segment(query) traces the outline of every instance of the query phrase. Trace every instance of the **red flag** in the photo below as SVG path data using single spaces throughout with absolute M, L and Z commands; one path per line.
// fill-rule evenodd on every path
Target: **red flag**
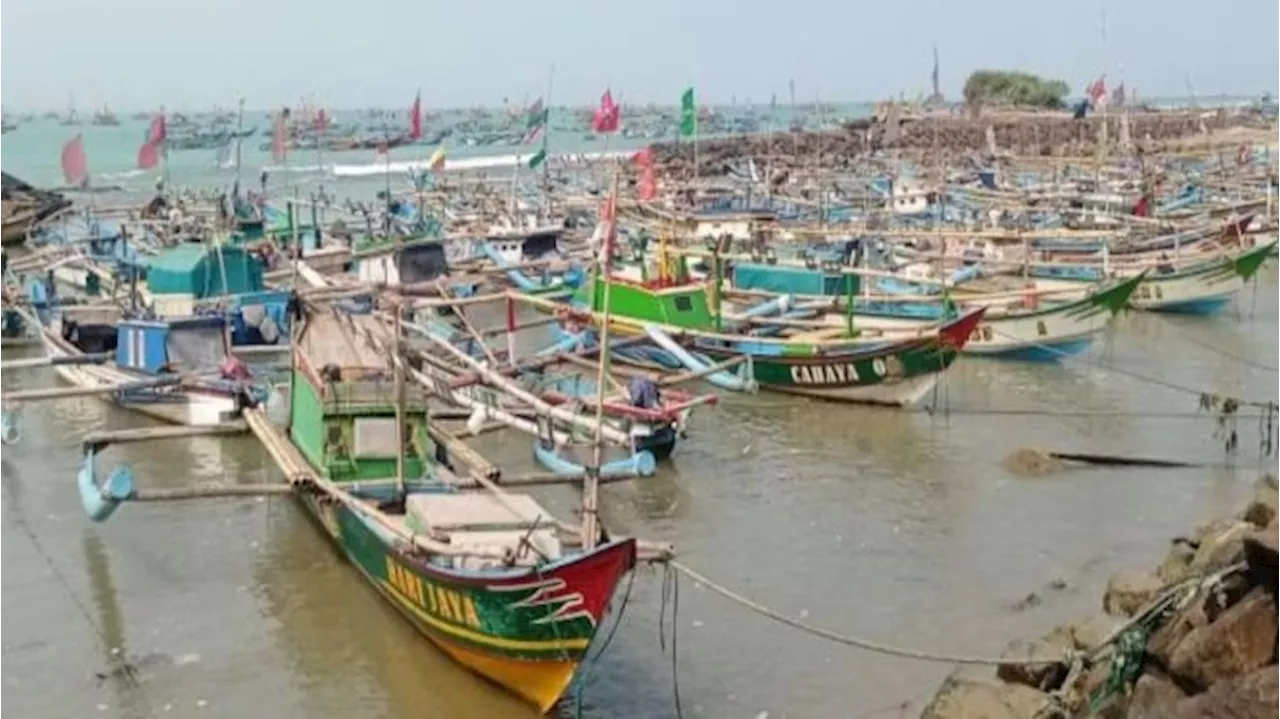
M 167 140 L 167 126 L 164 113 L 159 113 L 153 119 L 149 129 L 146 141 L 149 144 L 158 144 Z
M 606 90 L 602 97 L 600 106 L 595 112 L 593 119 L 593 127 L 596 133 L 611 133 L 617 131 L 620 117 L 620 107 L 613 101 L 610 90 Z
M 324 132 L 327 128 L 329 124 L 329 118 L 325 110 L 322 108 L 317 111 L 315 118 L 315 129 L 319 132 Z
M 1105 81 L 1105 75 L 1101 75 L 1087 88 L 1087 93 L 1091 101 L 1096 104 L 1106 97 L 1107 91 Z
M 651 201 L 657 196 L 656 170 L 651 163 L 643 167 L 640 181 L 638 189 L 638 197 L 640 201 Z
M 150 125 L 143 143 L 138 152 L 137 163 L 140 169 L 152 169 L 158 164 L 164 145 L 167 140 L 167 126 L 165 116 L 162 111 L 154 117 Z
M 82 135 L 78 134 L 73 138 L 65 143 L 61 152 L 61 166 L 65 182 L 69 186 L 78 187 L 87 183 L 88 177 L 87 160 L 84 149 Z
M 272 158 L 274 162 L 283 162 L 287 156 L 287 151 L 285 138 L 286 126 L 286 120 L 288 116 L 288 109 L 286 108 L 276 114 L 273 122 L 272 145 Z
M 420 98 L 420 91 L 415 97 L 411 110 L 409 134 L 409 140 L 419 140 L 422 136 L 421 96 Z
M 137 158 L 137 163 L 139 168 L 144 170 L 153 168 L 158 164 L 160 155 L 160 144 L 147 142 L 140 147 Z
M 1151 193 L 1144 193 L 1139 199 L 1133 208 L 1132 213 L 1134 216 L 1143 217 L 1147 217 L 1150 215 Z
M 635 153 L 632 157 L 632 161 L 643 168 L 651 166 L 654 160 L 654 155 L 651 147 L 645 147 Z

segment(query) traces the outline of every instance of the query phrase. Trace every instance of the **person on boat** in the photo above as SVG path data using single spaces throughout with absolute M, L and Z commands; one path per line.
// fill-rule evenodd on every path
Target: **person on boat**
M 628 394 L 632 406 L 642 409 L 661 409 L 661 391 L 657 384 L 647 377 L 637 376 L 631 378 L 628 383 Z

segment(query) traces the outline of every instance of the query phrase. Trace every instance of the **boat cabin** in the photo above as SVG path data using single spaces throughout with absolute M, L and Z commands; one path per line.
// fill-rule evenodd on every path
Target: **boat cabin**
M 564 231 L 562 227 L 554 226 L 545 226 L 526 231 L 490 232 L 484 240 L 503 260 L 511 264 L 518 264 L 535 261 L 557 253 L 559 249 L 559 241 Z
M 405 478 L 412 480 L 434 477 L 435 448 L 427 432 L 428 415 L 425 389 L 415 383 L 407 383 L 405 390 L 403 448 L 397 447 L 395 379 L 389 360 L 366 340 L 365 332 L 384 338 L 386 332 L 372 316 L 335 313 L 312 314 L 304 320 L 294 347 L 294 367 L 290 381 L 290 437 L 316 471 L 336 482 L 396 478 L 399 451 L 404 450 Z
M 737 263 L 732 267 L 731 280 L 734 289 L 764 291 L 781 294 L 828 296 L 846 296 L 860 292 L 859 276 L 842 273 L 843 265 L 835 261 L 820 262 L 813 260 L 805 267 L 784 266 L 752 263 Z
M 398 244 L 384 241 L 381 246 L 367 245 L 352 254 L 356 267 L 357 278 L 362 282 L 395 287 L 425 282 L 448 276 L 449 272 L 449 260 L 444 242 L 437 238 L 425 238 Z
M 204 316 L 159 320 L 121 319 L 116 325 L 115 362 L 119 367 L 146 374 L 184 373 L 218 368 L 229 354 L 230 346 L 226 318 L 221 315 Z
M 689 329 L 710 330 L 715 326 L 714 315 L 708 295 L 707 286 L 694 282 L 685 282 L 674 284 L 635 282 L 615 277 L 609 278 L 612 285 L 609 299 L 611 311 L 615 315 L 644 322 L 660 323 Z M 589 297 L 590 307 L 593 312 L 603 312 L 605 283 L 599 276 L 593 275 L 580 292 L 580 298 L 585 300 Z
M 212 298 L 261 292 L 264 288 L 263 267 L 259 259 L 242 246 L 233 244 L 184 243 L 166 249 L 150 260 L 147 271 L 147 290 L 153 298 L 153 308 L 159 316 L 189 316 L 195 313 L 197 301 Z

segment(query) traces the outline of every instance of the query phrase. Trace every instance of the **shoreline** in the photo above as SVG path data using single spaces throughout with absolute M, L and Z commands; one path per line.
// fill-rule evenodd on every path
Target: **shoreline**
M 1156 568 L 1120 571 L 1108 580 L 1099 614 L 1057 627 L 1043 636 L 1010 642 L 1001 657 L 1009 662 L 992 668 L 962 668 L 948 675 L 920 716 L 924 719 L 1028 719 L 1043 717 L 1096 716 L 1117 719 L 1274 716 L 1277 699 L 1277 483 L 1274 475 L 1264 475 L 1255 482 L 1253 497 L 1240 512 L 1199 525 L 1189 536 L 1173 538 L 1166 556 Z M 1063 657 L 1059 662 L 1044 661 L 1053 656 Z

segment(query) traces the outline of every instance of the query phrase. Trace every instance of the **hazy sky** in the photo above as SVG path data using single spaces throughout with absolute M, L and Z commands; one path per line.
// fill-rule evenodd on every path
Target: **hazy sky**
M 928 92 L 932 45 L 939 46 L 943 92 L 955 98 L 968 72 L 978 68 L 1019 68 L 1066 80 L 1076 93 L 1101 72 L 1146 96 L 1185 95 L 1188 81 L 1198 95 L 1274 93 L 1280 84 L 1280 4 L 1275 0 L 1084 0 L 1074 3 L 1043 0 L 667 0 L 506 0 L 361 0 L 5 0 L 0 8 L 0 100 L 6 108 L 65 108 L 71 93 L 82 112 L 105 102 L 120 109 L 232 106 L 242 96 L 250 108 L 268 108 L 309 95 L 332 107 L 407 106 L 418 87 L 427 106 L 490 104 L 544 95 L 553 63 L 555 104 L 593 102 L 607 84 L 623 102 L 675 103 L 682 88 L 694 84 L 702 102 L 788 99 L 788 79 L 794 78 L 798 100 L 864 100 Z

